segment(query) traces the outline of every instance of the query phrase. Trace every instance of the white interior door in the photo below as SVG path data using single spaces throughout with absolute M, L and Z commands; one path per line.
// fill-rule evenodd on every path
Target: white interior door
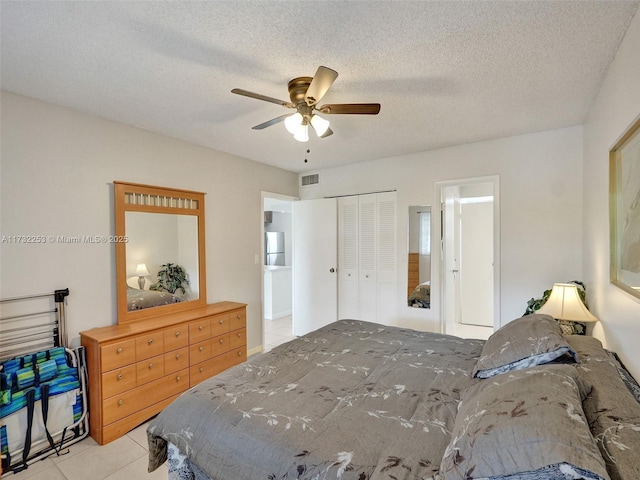
M 460 255 L 462 268 L 459 274 L 461 295 L 460 302 L 461 315 L 459 320 L 461 324 L 493 327 L 493 196 L 469 197 L 460 205 Z
M 337 199 L 320 199 L 295 202 L 293 206 L 294 243 L 293 248 L 293 327 L 295 336 L 301 336 L 337 320 Z

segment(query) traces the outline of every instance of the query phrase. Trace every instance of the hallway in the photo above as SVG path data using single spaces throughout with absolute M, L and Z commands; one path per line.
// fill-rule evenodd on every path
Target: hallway
M 264 319 L 265 337 L 264 351 L 266 352 L 279 345 L 294 339 L 292 325 L 292 315 L 287 316 L 274 320 Z

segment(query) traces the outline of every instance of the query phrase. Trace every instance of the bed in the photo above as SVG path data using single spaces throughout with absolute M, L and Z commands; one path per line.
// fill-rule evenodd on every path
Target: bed
M 418 308 L 430 308 L 430 282 L 428 281 L 418 285 L 408 297 L 408 306 Z
M 636 456 L 640 448 L 640 404 L 631 391 L 635 382 L 627 373 L 628 388 L 622 380 L 623 367 L 594 337 L 564 336 L 552 317 L 530 314 L 499 329 L 487 342 L 351 320 L 339 321 L 251 359 L 191 388 L 159 414 L 148 426 L 149 472 L 169 460 L 169 477 L 222 480 L 333 479 L 426 479 L 443 480 L 485 478 L 517 480 L 585 478 L 591 480 L 638 480 L 640 471 Z
M 184 300 L 179 296 L 168 292 L 136 289 L 128 286 L 127 289 L 127 307 L 128 311 L 133 311 L 181 302 Z

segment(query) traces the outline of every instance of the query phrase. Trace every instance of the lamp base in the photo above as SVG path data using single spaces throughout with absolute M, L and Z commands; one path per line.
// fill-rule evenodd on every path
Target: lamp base
M 139 276 L 138 279 L 138 285 L 140 290 L 144 290 L 145 283 L 145 279 L 143 276 Z

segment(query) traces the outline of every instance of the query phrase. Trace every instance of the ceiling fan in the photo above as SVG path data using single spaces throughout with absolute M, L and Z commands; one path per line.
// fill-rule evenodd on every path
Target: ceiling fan
M 380 110 L 380 103 L 325 104 L 318 107 L 318 103 L 328 90 L 338 76 L 337 72 L 327 67 L 319 66 L 314 77 L 297 77 L 288 82 L 290 101 L 286 101 L 241 89 L 233 88 L 232 93 L 281 105 L 287 108 L 295 109 L 296 113 L 287 113 L 251 128 L 260 130 L 283 121 L 288 131 L 293 134 L 295 139 L 305 143 L 309 138 L 308 132 L 309 124 L 319 137 L 324 138 L 334 133 L 329 127 L 329 122 L 317 114 L 353 114 L 376 115 Z

